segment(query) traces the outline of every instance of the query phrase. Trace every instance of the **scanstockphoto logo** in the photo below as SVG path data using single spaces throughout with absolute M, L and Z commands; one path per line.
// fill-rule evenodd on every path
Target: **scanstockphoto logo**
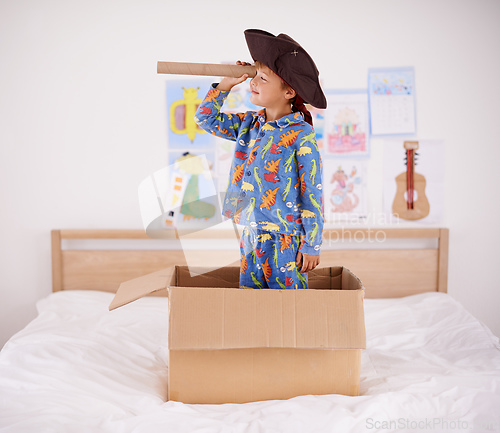
M 448 419 L 441 417 L 418 419 L 412 419 L 401 417 L 402 418 L 386 420 L 371 418 L 365 419 L 365 428 L 369 431 L 403 431 L 407 432 L 416 431 L 420 432 L 427 431 L 450 432 L 465 431 L 486 431 L 491 432 L 500 431 L 500 419 L 486 419 L 467 420 L 459 419 Z

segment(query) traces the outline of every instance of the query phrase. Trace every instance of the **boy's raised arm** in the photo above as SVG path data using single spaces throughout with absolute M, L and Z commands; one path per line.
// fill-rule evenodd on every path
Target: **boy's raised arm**
M 222 138 L 235 141 L 237 137 L 241 121 L 239 116 L 234 114 L 226 114 L 221 112 L 221 108 L 231 89 L 235 86 L 243 82 L 248 78 L 248 74 L 245 74 L 239 78 L 229 77 L 224 77 L 216 87 L 212 86 L 205 98 L 199 106 L 195 114 L 195 122 L 204 130 Z M 238 64 L 242 64 L 240 61 Z

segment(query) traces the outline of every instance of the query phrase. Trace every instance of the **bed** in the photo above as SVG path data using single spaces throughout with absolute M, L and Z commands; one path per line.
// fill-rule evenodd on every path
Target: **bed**
M 360 397 L 349 397 L 340 395 L 300 396 L 287 400 L 265 401 L 245 404 L 191 405 L 166 400 L 168 359 L 166 313 L 169 300 L 165 297 L 146 297 L 112 312 L 108 307 L 120 282 L 175 264 L 186 264 L 176 233 L 164 239 L 150 239 L 139 230 L 53 230 L 52 236 L 53 292 L 37 303 L 38 317 L 8 341 L 0 353 L 0 432 L 344 432 L 375 431 L 500 431 L 500 345 L 498 339 L 447 292 L 448 229 L 404 229 L 377 229 L 375 241 L 370 244 L 368 229 L 325 230 L 327 248 L 322 255 L 321 266 L 344 265 L 360 277 L 366 287 L 365 312 L 367 347 L 362 353 Z M 231 251 L 225 249 L 223 240 L 235 235 L 230 231 L 214 231 L 190 234 L 196 246 L 190 259 L 206 265 L 207 250 L 219 259 L 231 256 Z M 360 249 L 355 237 L 365 240 Z M 336 242 L 349 236 L 351 243 Z

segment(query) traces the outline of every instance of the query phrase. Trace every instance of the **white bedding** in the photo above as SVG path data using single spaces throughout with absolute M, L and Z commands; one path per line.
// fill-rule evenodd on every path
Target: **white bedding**
M 188 405 L 176 402 L 165 402 L 167 367 L 167 299 L 149 297 L 112 312 L 107 310 L 113 294 L 88 291 L 69 291 L 52 294 L 38 303 L 39 316 L 8 342 L 0 353 L 0 432 L 175 432 L 270 432 L 453 431 L 500 431 L 500 346 L 497 338 L 447 294 L 431 293 L 396 299 L 365 299 L 367 348 L 362 354 L 361 397 L 329 396 L 303 396 L 284 401 L 271 401 L 234 405 Z

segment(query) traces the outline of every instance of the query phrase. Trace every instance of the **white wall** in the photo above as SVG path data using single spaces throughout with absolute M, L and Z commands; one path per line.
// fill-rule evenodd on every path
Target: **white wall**
M 52 228 L 142 228 L 136 191 L 140 180 L 166 164 L 166 131 L 165 76 L 156 75 L 156 60 L 218 62 L 230 59 L 250 60 L 243 35 L 245 28 L 261 28 L 276 33 L 285 32 L 299 41 L 315 59 L 326 88 L 365 87 L 368 67 L 415 66 L 419 138 L 441 138 L 446 140 L 446 195 L 444 225 L 450 228 L 449 293 L 500 336 L 500 286 L 496 278 L 499 237 L 497 195 L 492 188 L 500 182 L 498 125 L 500 92 L 500 2 L 493 0 L 297 0 L 257 2 L 174 0 L 10 0 L 0 2 L 0 293 L 0 346 L 35 316 L 35 302 L 51 292 L 49 234 Z

